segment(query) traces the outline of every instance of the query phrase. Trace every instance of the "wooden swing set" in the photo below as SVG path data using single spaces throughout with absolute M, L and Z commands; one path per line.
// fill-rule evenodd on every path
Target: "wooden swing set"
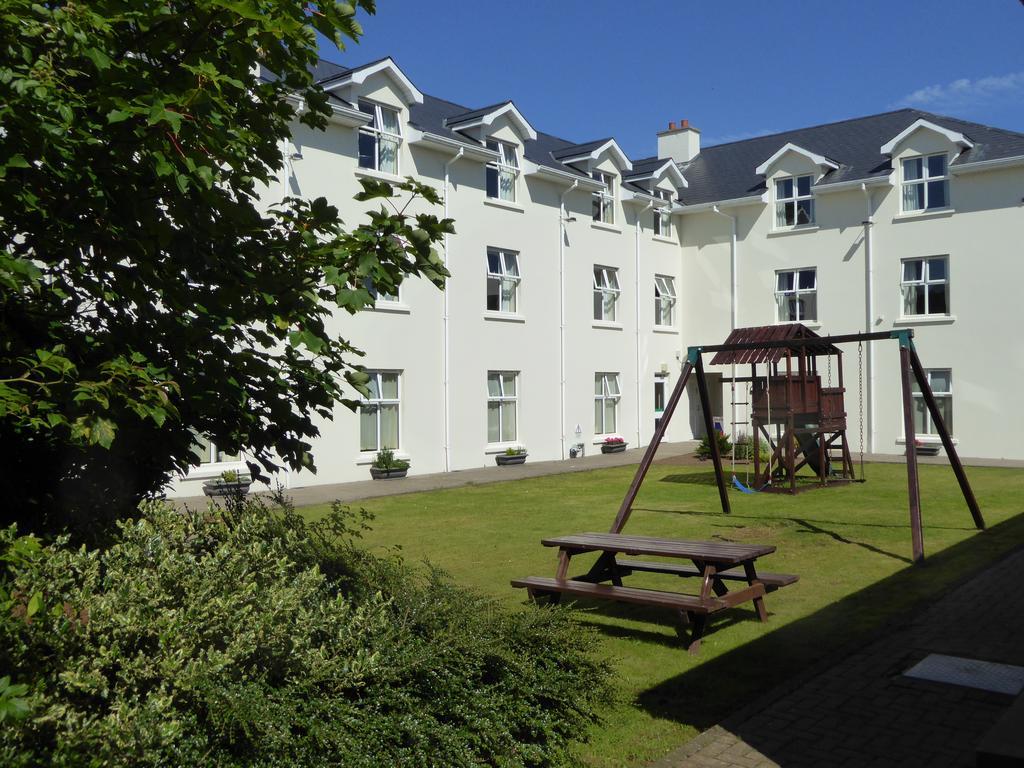
M 610 532 L 620 533 L 631 513 L 633 504 L 691 374 L 695 374 L 705 429 L 709 437 L 715 434 L 702 354 L 715 353 L 712 364 L 752 363 L 752 406 L 755 429 L 755 477 L 767 489 L 797 492 L 796 472 L 807 463 L 815 467 L 821 487 L 853 479 L 853 465 L 846 436 L 846 416 L 843 401 L 842 357 L 837 345 L 896 339 L 899 346 L 909 506 L 914 563 L 921 563 L 924 558 L 919 479 L 911 381 L 916 381 L 977 528 L 983 531 L 986 525 L 913 343 L 913 329 L 838 335 L 821 337 L 799 323 L 784 326 L 738 329 L 721 345 L 689 347 L 685 363 L 661 419 L 616 516 Z M 732 512 L 718 442 L 712 437 L 709 442 L 722 509 L 725 514 Z M 819 357 L 838 359 L 839 387 L 822 387 L 817 362 Z M 770 458 L 762 474 L 759 461 L 759 434 L 768 440 Z M 830 452 L 840 450 L 838 476 L 831 476 Z M 770 373 L 763 377 L 757 377 L 756 364 L 767 364 Z M 781 487 L 772 480 L 779 477 L 785 480 Z M 803 459 L 798 462 L 795 454 L 802 453 Z

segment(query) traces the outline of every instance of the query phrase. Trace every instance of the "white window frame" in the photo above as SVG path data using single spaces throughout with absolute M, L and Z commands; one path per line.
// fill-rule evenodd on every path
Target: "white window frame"
M 948 256 L 931 256 L 903 259 L 900 263 L 901 313 L 902 318 L 933 316 L 948 316 L 950 312 L 950 298 L 949 261 Z M 930 307 L 929 287 L 939 285 L 944 286 L 946 309 L 942 312 L 931 312 Z M 910 313 L 906 312 L 908 297 L 908 292 L 910 288 L 915 288 L 923 294 L 925 311 L 921 313 Z M 906 265 L 921 262 L 921 280 L 906 280 Z M 931 264 L 935 261 L 943 261 L 945 276 L 941 279 L 932 279 L 931 274 Z
M 194 440 L 193 453 L 197 452 L 194 447 L 198 446 L 203 449 L 204 457 L 210 457 L 210 461 L 200 460 L 200 467 L 209 467 L 215 465 L 236 465 L 242 463 L 242 456 L 241 452 L 233 455 L 225 454 L 212 440 L 193 432 Z
M 595 377 L 595 423 L 594 427 L 596 435 L 617 435 L 618 417 L 618 411 L 622 396 L 618 373 L 606 372 L 596 372 Z M 613 401 L 612 418 L 614 422 L 609 430 L 606 418 L 607 410 L 606 406 L 608 401 Z M 610 385 L 614 381 L 614 388 Z
M 782 230 L 813 226 L 816 220 L 815 213 L 815 204 L 813 188 L 814 176 L 809 174 L 779 177 L 774 180 L 775 206 L 775 229 Z M 792 183 L 792 193 L 789 197 L 780 193 L 780 188 L 788 182 Z M 793 219 L 792 223 L 786 222 L 786 207 L 792 205 Z M 800 181 L 807 179 L 807 194 L 799 194 Z M 799 214 L 801 210 L 807 210 L 808 220 L 804 222 L 799 221 Z M 807 203 L 806 207 L 802 208 L 800 203 Z
M 818 322 L 817 282 L 816 267 L 806 267 L 797 269 L 781 270 L 776 271 L 775 297 L 776 305 L 776 322 L 781 324 L 797 322 Z M 813 294 L 815 308 L 814 317 L 806 317 L 802 311 L 802 298 Z M 782 300 L 795 303 L 797 318 L 783 318 L 782 313 Z M 811 271 L 814 275 L 814 286 L 810 288 L 800 288 L 800 274 Z M 779 280 L 781 276 L 787 274 L 793 275 L 793 288 L 784 290 L 779 288 Z
M 943 400 L 949 403 L 945 411 L 949 418 L 944 418 L 946 429 L 952 437 L 953 432 L 952 421 L 953 394 L 952 375 L 952 368 L 936 368 L 924 370 L 934 398 L 942 411 Z M 920 389 L 915 378 L 912 382 L 912 396 L 914 405 L 915 425 L 915 435 L 934 436 L 938 435 L 930 412 L 924 400 L 924 396 Z M 950 388 L 944 391 L 936 391 L 932 384 L 934 374 L 945 374 Z M 919 412 L 923 412 L 924 424 L 924 429 L 920 430 L 917 429 L 916 417 Z
M 622 292 L 618 278 L 619 269 L 600 265 L 594 265 L 593 272 L 594 310 L 594 320 L 605 322 L 617 322 L 617 305 Z M 610 302 L 606 301 L 610 297 Z
M 403 140 L 400 110 L 371 101 L 360 99 L 358 103 L 360 111 L 371 115 L 373 119 L 371 123 L 358 128 L 359 134 L 372 137 L 374 142 L 373 165 L 367 166 L 362 165 L 362 153 L 357 149 L 357 161 L 360 167 L 399 176 L 400 168 L 401 148 Z M 395 167 L 393 171 L 381 169 L 381 141 L 390 141 L 395 143 Z M 383 110 L 394 114 L 398 132 L 394 133 L 383 129 Z
M 495 140 L 486 140 L 486 148 L 498 152 L 499 158 L 486 164 L 485 193 L 489 199 L 495 199 L 510 202 L 516 202 L 517 194 L 518 178 L 520 174 L 520 166 L 518 160 L 518 152 L 516 146 L 512 144 Z M 510 179 L 510 196 L 502 196 L 502 179 Z M 491 195 L 489 188 L 489 179 L 492 172 L 495 176 L 497 195 Z
M 591 175 L 594 180 L 604 183 L 606 188 L 593 192 L 592 199 L 593 203 L 592 210 L 593 221 L 611 225 L 615 224 L 615 205 L 616 195 L 615 174 L 599 171 L 593 171 Z
M 919 155 L 901 158 L 900 163 L 901 189 L 900 199 L 901 213 L 921 213 L 933 210 L 943 210 L 950 207 L 949 159 L 947 153 L 936 153 L 928 155 Z M 923 190 L 923 203 L 921 207 L 908 207 L 909 188 L 920 186 Z M 936 183 L 941 183 L 943 188 L 943 205 L 930 205 L 930 187 Z M 921 163 L 921 176 L 916 179 L 907 179 L 907 164 L 916 161 Z M 938 157 L 942 157 L 944 174 L 932 176 L 928 161 Z M 914 193 L 915 206 L 917 197 Z
M 493 442 L 488 434 L 488 445 L 515 443 L 518 441 L 518 426 L 520 422 L 518 409 L 520 385 L 520 372 L 508 370 L 492 370 L 487 372 L 487 394 L 488 414 L 492 403 L 498 403 L 498 440 Z M 503 406 L 511 403 L 514 412 L 515 434 L 509 439 L 503 438 L 505 424 Z M 506 391 L 506 376 L 511 376 L 513 380 L 514 393 L 510 395 Z M 497 377 L 498 389 L 498 395 L 491 395 L 490 384 L 492 377 Z M 488 417 L 488 432 L 490 427 Z
M 666 275 L 655 274 L 654 278 L 655 284 L 655 327 L 675 327 L 675 308 L 677 300 L 674 277 Z
M 497 281 L 498 287 L 498 309 L 486 307 L 487 311 L 505 314 L 520 314 L 519 310 L 521 298 L 520 291 L 522 280 L 522 273 L 517 252 L 489 246 L 486 250 L 486 278 L 485 307 L 490 295 L 489 291 L 491 281 Z M 491 265 L 491 254 L 497 255 L 500 272 L 493 272 Z M 511 297 L 510 301 L 506 303 L 506 286 Z M 511 308 L 507 308 L 510 303 Z
M 673 193 L 667 190 L 657 189 L 654 192 L 656 197 L 669 202 L 669 206 L 661 208 L 655 208 L 653 211 L 653 232 L 654 236 L 669 238 L 672 236 L 671 215 L 671 210 L 673 199 Z
M 371 377 L 376 377 L 378 398 L 372 398 L 362 397 L 360 401 L 360 429 L 359 436 L 361 452 L 366 454 L 375 453 L 386 448 L 396 451 L 400 449 L 402 442 L 402 410 L 401 406 L 402 392 L 402 371 L 390 369 L 367 370 L 366 373 Z M 383 446 L 381 438 L 381 409 L 383 405 L 396 405 L 396 414 L 398 423 L 396 433 L 396 446 Z M 362 408 L 365 404 L 378 407 L 375 416 L 376 427 L 375 448 L 362 448 Z M 383 390 L 381 377 L 385 375 L 394 375 L 396 379 L 396 398 L 386 398 L 382 396 Z

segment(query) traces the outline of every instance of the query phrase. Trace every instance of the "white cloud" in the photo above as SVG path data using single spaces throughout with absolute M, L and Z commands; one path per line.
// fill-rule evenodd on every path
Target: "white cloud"
M 1017 72 L 998 76 L 990 76 L 974 80 L 961 78 L 946 84 L 930 85 L 919 89 L 902 98 L 897 104 L 901 106 L 937 108 L 960 107 L 981 104 L 996 98 L 1004 98 L 1018 94 L 1024 94 L 1024 72 Z

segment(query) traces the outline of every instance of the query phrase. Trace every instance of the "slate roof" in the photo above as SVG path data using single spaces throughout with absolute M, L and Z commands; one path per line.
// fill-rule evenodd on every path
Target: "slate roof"
M 690 187 L 679 191 L 682 202 L 689 205 L 759 195 L 766 190 L 764 178 L 755 173 L 756 167 L 789 142 L 834 160 L 840 167 L 825 174 L 816 185 L 865 180 L 887 176 L 892 170 L 890 159 L 879 152 L 881 146 L 920 118 L 965 135 L 975 145 L 959 156 L 952 165 L 1024 155 L 1024 134 L 912 109 L 901 110 L 806 128 L 704 148 L 682 171 Z
M 508 104 L 513 104 L 512 100 L 506 100 L 498 103 L 453 116 L 449 116 L 446 120 L 447 124 L 456 124 L 466 122 L 486 115 Z
M 822 176 L 817 185 L 866 180 L 887 176 L 892 170 L 890 159 L 879 152 L 881 146 L 920 118 L 965 135 L 975 145 L 958 156 L 952 165 L 1019 156 L 1024 156 L 1024 134 L 913 109 L 900 110 L 778 133 L 704 148 L 691 162 L 679 166 L 689 186 L 679 190 L 679 199 L 685 206 L 760 195 L 766 190 L 764 178 L 754 172 L 757 167 L 789 142 L 833 160 L 840 166 Z M 424 94 L 424 102 L 410 106 L 410 123 L 421 130 L 470 145 L 483 146 L 478 142 L 446 126 L 448 122 L 458 124 L 487 113 L 510 102 L 506 100 L 490 106 L 472 109 L 443 99 Z M 537 164 L 584 178 L 589 176 L 559 160 L 591 152 L 611 139 L 605 138 L 578 144 L 546 133 L 538 132 L 537 139 L 524 142 L 524 157 Z M 628 181 L 657 169 L 664 161 L 654 156 L 632 161 L 634 170 L 623 173 L 623 188 L 645 194 L 650 193 Z M 322 60 L 311 70 L 318 82 L 324 85 L 352 69 Z M 355 68 L 360 69 L 384 61 L 386 57 Z M 346 104 L 333 93 L 331 99 Z

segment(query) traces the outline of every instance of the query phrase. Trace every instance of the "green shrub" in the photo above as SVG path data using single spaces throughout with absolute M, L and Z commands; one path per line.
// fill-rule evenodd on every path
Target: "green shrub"
M 181 513 L 160 505 L 149 506 L 139 520 L 123 524 L 109 549 L 72 548 L 65 540 L 33 550 L 10 529 L 0 532 L 0 554 L 7 567 L 0 595 L 0 670 L 20 686 L 29 716 L 5 721 L 0 729 L 0 764 L 15 766 L 366 766 L 550 765 L 564 762 L 567 744 L 596 719 L 595 706 L 608 695 L 606 666 L 591 657 L 592 639 L 562 610 L 507 611 L 490 599 L 457 586 L 435 569 L 412 569 L 397 559 L 373 556 L 353 543 L 354 519 L 339 508 L 321 522 L 307 523 L 289 508 L 247 500 L 220 510 Z
M 693 454 L 699 459 L 706 460 L 711 458 L 711 446 L 708 436 L 702 438 L 700 444 Z M 732 446 L 726 434 L 720 432 L 716 432 L 718 443 L 718 447 L 720 456 L 725 457 L 730 455 L 732 450 Z
M 737 460 L 752 460 L 754 455 L 753 439 L 748 436 L 742 435 L 738 438 L 734 448 L 734 455 Z M 770 455 L 768 446 L 765 440 L 761 440 L 758 444 L 758 451 L 761 463 L 767 463 Z
M 407 470 L 410 466 L 410 461 L 395 458 L 393 450 L 389 449 L 382 449 L 377 453 L 371 466 L 377 469 L 386 470 Z

